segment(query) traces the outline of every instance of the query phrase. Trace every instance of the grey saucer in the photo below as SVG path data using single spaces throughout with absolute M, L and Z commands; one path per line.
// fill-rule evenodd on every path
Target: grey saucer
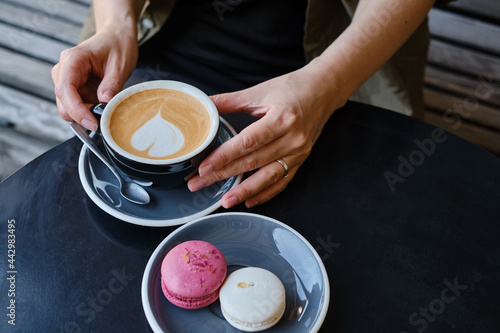
M 216 183 L 206 188 L 196 192 L 190 192 L 186 186 L 181 186 L 174 189 L 166 190 L 146 188 L 151 197 L 151 202 L 146 205 L 138 205 L 130 202 L 122 197 L 119 192 L 118 181 L 109 169 L 93 154 L 84 146 L 80 152 L 79 163 L 79 171 L 80 179 L 86 193 L 95 204 L 110 215 L 127 222 L 139 225 L 161 227 L 179 225 L 211 213 L 221 206 L 221 198 L 228 191 L 240 183 L 242 175 L 236 176 Z M 221 124 L 217 139 L 217 147 L 237 134 L 235 130 L 221 117 Z
M 286 306 L 284 315 L 278 323 L 264 332 L 274 333 L 279 332 L 293 333 L 318 332 L 324 320 L 329 306 L 330 294 L 329 280 L 323 263 L 317 253 L 304 237 L 282 222 L 261 215 L 246 213 L 221 213 L 199 218 L 176 229 L 159 245 L 150 258 L 146 267 L 142 283 L 142 299 L 144 311 L 151 327 L 155 333 L 171 333 L 175 332 L 192 333 L 199 333 L 241 332 L 229 324 L 223 317 L 218 300 L 207 307 L 195 310 L 182 309 L 171 304 L 164 296 L 161 287 L 161 264 L 165 256 L 175 245 L 188 240 L 204 240 L 217 246 L 226 258 L 229 273 L 239 268 L 251 266 L 269 270 L 279 277 L 285 287 L 286 297 Z

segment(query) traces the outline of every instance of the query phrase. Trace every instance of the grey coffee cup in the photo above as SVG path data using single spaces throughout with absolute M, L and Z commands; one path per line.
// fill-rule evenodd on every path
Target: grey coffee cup
M 125 89 L 112 98 L 108 104 L 102 103 L 94 105 L 90 110 L 99 118 L 99 128 L 106 150 L 114 164 L 124 173 L 133 178 L 152 182 L 154 187 L 165 189 L 174 188 L 186 183 L 189 176 L 193 174 L 203 159 L 214 149 L 220 124 L 219 115 L 215 105 L 205 93 L 196 87 L 182 82 L 166 80 L 158 80 L 140 83 Z M 151 159 L 137 156 L 125 150 L 117 144 L 110 132 L 111 117 L 116 107 L 127 98 L 142 91 L 159 88 L 178 90 L 194 97 L 206 108 L 210 118 L 210 127 L 208 135 L 201 145 L 189 153 L 179 157 L 163 159 Z

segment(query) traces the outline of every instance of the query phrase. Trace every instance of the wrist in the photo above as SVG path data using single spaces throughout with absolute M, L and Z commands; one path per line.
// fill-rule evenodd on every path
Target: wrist
M 124 46 L 137 45 L 137 29 L 129 27 L 121 29 L 110 25 L 111 26 L 106 26 L 98 30 L 96 33 L 97 36 L 106 36 L 103 38 L 109 38 L 108 42 L 118 44 Z
M 309 63 L 298 71 L 294 72 L 302 83 L 302 88 L 301 93 L 312 98 L 311 102 L 311 107 L 317 110 L 323 110 L 323 112 L 328 118 L 336 110 L 344 105 L 350 97 L 352 93 L 345 88 L 346 84 L 338 73 L 327 64 L 323 63 L 322 59 L 318 57 L 314 59 Z
M 109 35 L 113 35 L 120 36 L 127 39 L 127 40 L 132 39 L 137 39 L 137 20 L 130 17 L 121 20 L 109 19 L 103 22 L 97 23 L 96 21 L 96 33 L 104 33 Z
M 135 37 L 137 34 L 137 22 L 144 6 L 145 1 L 115 0 L 108 0 L 110 1 L 94 2 L 94 11 L 96 27 L 96 31 L 99 31 L 103 29 L 110 30 L 114 30 L 123 32 L 132 33 Z

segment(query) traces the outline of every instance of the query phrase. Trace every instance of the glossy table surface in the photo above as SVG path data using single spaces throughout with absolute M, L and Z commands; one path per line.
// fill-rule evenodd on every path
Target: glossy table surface
M 317 251 L 329 275 L 331 294 L 329 312 L 320 332 L 499 332 L 500 325 L 500 159 L 457 137 L 417 120 L 388 111 L 357 103 L 349 103 L 332 116 L 309 157 L 285 191 L 268 203 L 249 210 L 241 204 L 230 211 L 246 211 L 271 217 L 287 224 L 302 234 Z M 155 248 L 175 227 L 152 228 L 126 223 L 110 216 L 95 205 L 83 190 L 78 174 L 78 157 L 82 143 L 73 137 L 30 163 L 0 184 L 0 278 L 1 332 L 151 332 L 141 305 L 141 280 L 147 262 Z M 225 117 L 239 132 L 248 121 L 245 116 L 236 115 Z

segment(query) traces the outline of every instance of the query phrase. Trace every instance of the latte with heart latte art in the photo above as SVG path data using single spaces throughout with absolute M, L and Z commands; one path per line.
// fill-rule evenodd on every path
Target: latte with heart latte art
M 198 148 L 206 139 L 210 131 L 211 121 L 207 110 L 199 100 L 192 96 L 179 90 L 159 88 L 155 88 L 136 93 L 126 98 L 114 109 L 110 120 L 109 131 L 116 144 L 129 153 L 142 158 L 158 160 L 170 159 L 186 155 Z

